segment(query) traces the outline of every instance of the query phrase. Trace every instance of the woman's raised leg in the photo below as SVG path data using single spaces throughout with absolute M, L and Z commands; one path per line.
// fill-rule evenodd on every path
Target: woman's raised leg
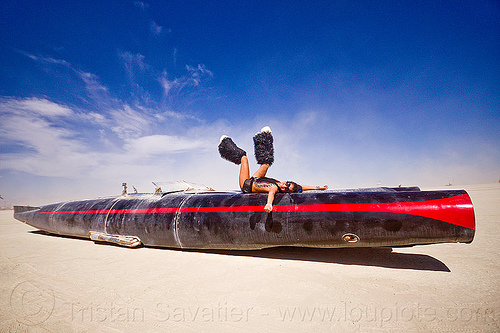
M 262 177 L 266 176 L 268 170 L 270 166 L 270 165 L 266 163 L 267 164 L 262 164 L 259 168 L 253 175 L 253 177 Z
M 250 173 L 248 160 L 247 156 L 242 156 L 241 158 L 240 171 L 239 178 L 239 182 L 240 188 L 242 188 L 245 181 L 246 180 L 250 178 Z

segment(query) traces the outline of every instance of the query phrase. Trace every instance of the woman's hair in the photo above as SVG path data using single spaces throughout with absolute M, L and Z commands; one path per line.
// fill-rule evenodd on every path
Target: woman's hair
M 287 181 L 287 187 L 288 191 L 286 192 L 295 193 L 301 193 L 302 191 L 302 186 L 292 181 Z M 293 185 L 293 189 L 291 191 L 290 189 L 290 185 Z

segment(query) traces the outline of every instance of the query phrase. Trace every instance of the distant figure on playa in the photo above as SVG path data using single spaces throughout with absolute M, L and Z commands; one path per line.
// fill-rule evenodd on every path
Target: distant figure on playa
M 260 166 L 258 170 L 250 178 L 250 171 L 246 152 L 235 144 L 230 137 L 223 135 L 220 140 L 218 148 L 221 157 L 240 166 L 239 183 L 241 190 L 245 193 L 268 193 L 267 203 L 264 208 L 266 212 L 270 213 L 274 207 L 272 206 L 276 193 L 299 193 L 309 190 L 326 190 L 329 186 L 314 186 L 300 185 L 291 181 L 281 182 L 275 179 L 266 177 L 267 171 L 274 161 L 274 155 L 273 138 L 270 127 L 266 126 L 253 136 L 255 155 L 257 162 Z

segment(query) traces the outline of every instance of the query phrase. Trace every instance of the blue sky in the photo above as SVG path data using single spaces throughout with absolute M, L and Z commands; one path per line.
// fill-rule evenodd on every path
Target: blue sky
M 152 191 L 152 181 L 188 180 L 221 189 L 237 189 L 237 167 L 220 158 L 216 149 L 220 135 L 228 134 L 252 156 L 252 135 L 265 125 L 271 125 L 275 138 L 276 160 L 269 174 L 279 179 L 292 179 L 305 184 L 326 184 L 334 188 L 404 185 L 443 186 L 451 182 L 458 185 L 498 182 L 500 175 L 500 6 L 498 1 L 110 1 L 19 1 L 2 1 L 0 9 L 0 194 L 12 204 L 37 204 L 120 193 L 122 181 L 135 186 L 141 191 Z M 251 157 L 251 169 L 258 167 Z

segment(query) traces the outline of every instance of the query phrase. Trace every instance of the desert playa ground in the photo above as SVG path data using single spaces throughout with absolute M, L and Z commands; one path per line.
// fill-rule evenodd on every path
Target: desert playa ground
M 259 251 L 186 251 L 150 248 L 131 249 L 108 245 L 99 245 L 87 240 L 45 234 L 13 219 L 11 211 L 0 211 L 0 332 L 351 332 L 500 332 L 500 184 L 463 186 L 473 199 L 476 217 L 476 235 L 472 244 L 441 244 L 389 249 L 332 249 L 278 248 Z

